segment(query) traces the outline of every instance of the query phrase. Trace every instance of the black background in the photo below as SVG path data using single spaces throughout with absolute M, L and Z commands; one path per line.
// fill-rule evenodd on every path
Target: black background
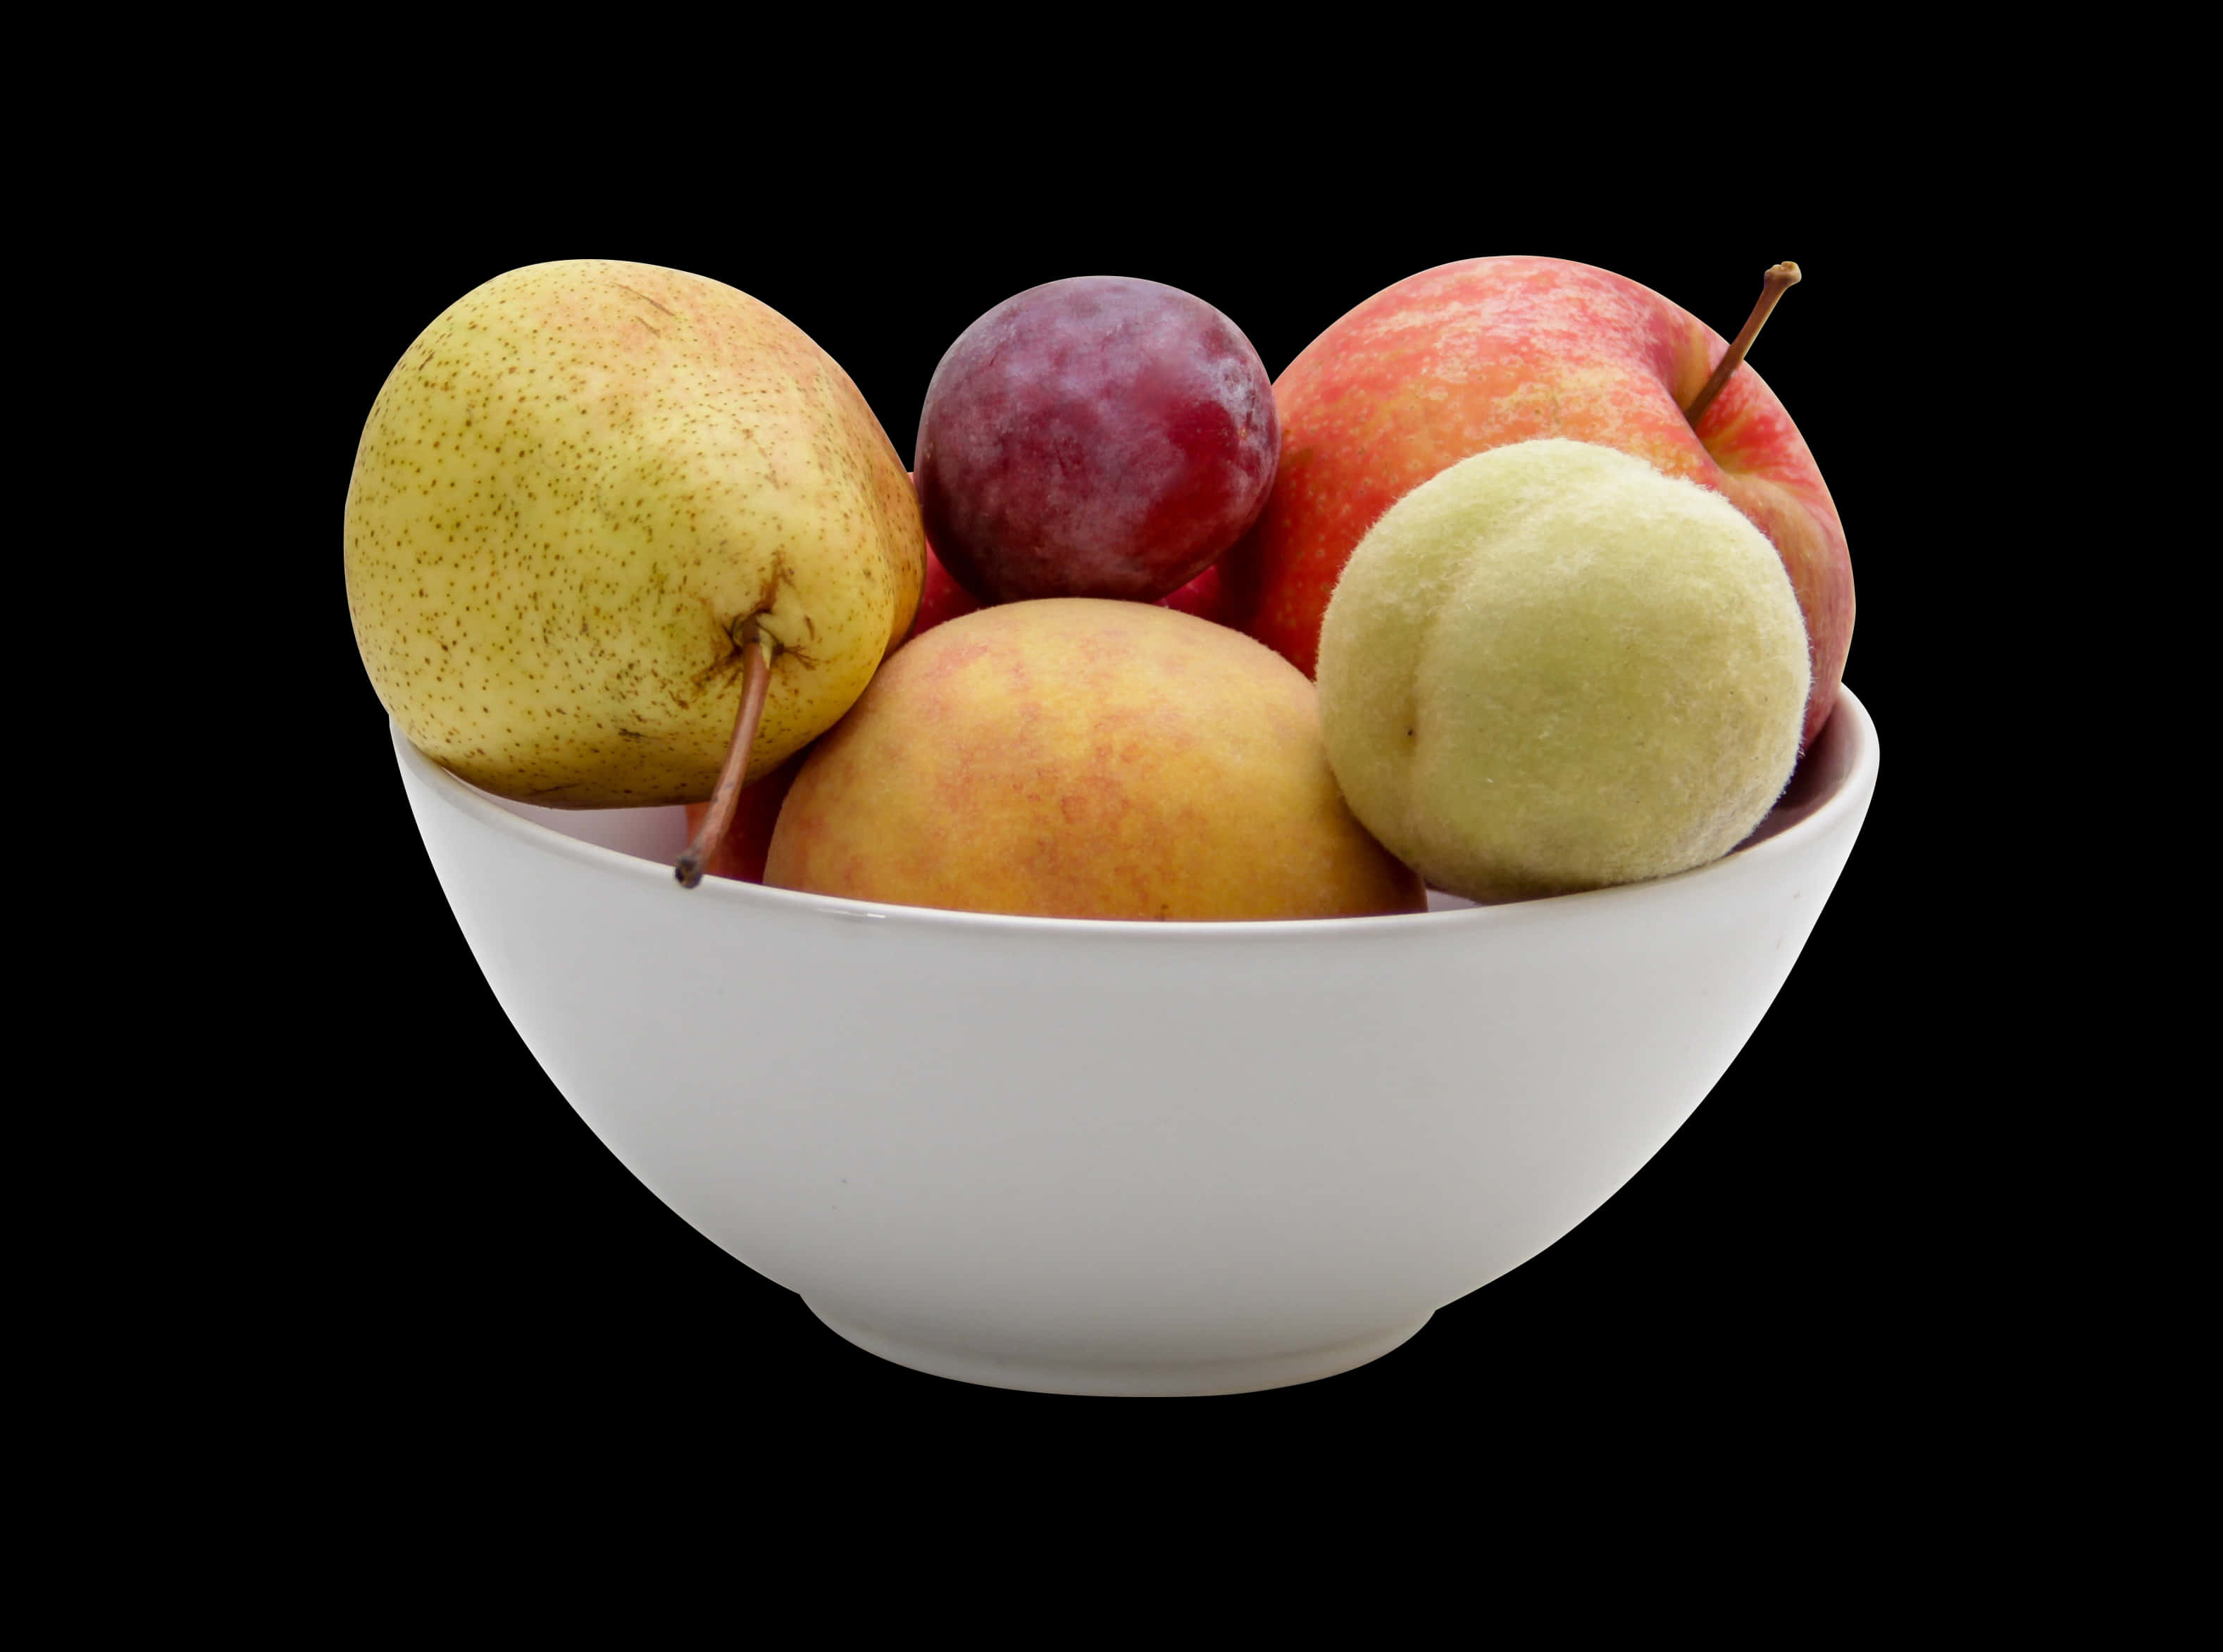
M 302 418 L 297 427 L 304 728 L 344 778 L 300 782 L 342 889 L 274 895 L 259 917 L 290 937 L 273 983 L 313 1056 L 276 1075 L 325 1174 L 287 1222 L 289 1259 L 324 1349 L 312 1366 L 348 1414 L 470 1430 L 548 1404 L 651 1430 L 730 1430 L 750 1418 L 912 1434 L 1210 1429 L 1295 1440 L 1360 1423 L 1548 1441 L 1561 1430 L 1757 1439 L 1779 1428 L 1875 1441 L 1933 1356 L 1944 1231 L 1924 1147 L 1952 1075 L 1919 1059 L 1939 1007 L 1889 962 L 1903 950 L 1937 687 L 1926 672 L 1924 563 L 1935 555 L 1935 442 L 1890 374 L 1921 326 L 1939 223 L 1882 169 L 1792 170 L 1729 189 L 1705 179 L 1649 188 L 1547 168 L 1514 185 L 1441 155 L 1323 175 L 1284 167 L 1229 196 L 1225 180 L 1096 157 L 1085 189 L 963 209 L 925 175 L 729 176 L 716 168 L 482 194 L 397 189 L 364 209 L 291 204 Z M 1753 356 L 1816 452 L 1848 531 L 1861 606 L 1847 677 L 1878 722 L 1888 758 L 1865 834 L 1790 982 L 1741 1058 L 1685 1128 L 1613 1201 L 1545 1254 L 1440 1313 L 1414 1341 L 1377 1363 L 1321 1384 L 1170 1409 L 1002 1391 L 947 1382 L 873 1360 L 821 1328 L 797 1297 L 716 1250 L 633 1180 L 573 1114 L 509 1028 L 449 916 L 393 772 L 383 715 L 355 657 L 337 550 L 355 442 L 385 374 L 422 327 L 472 286 L 525 262 L 590 254 L 669 264 L 737 285 L 791 317 L 848 369 L 908 459 L 925 385 L 944 348 L 984 309 L 1035 282 L 1099 271 L 1147 276 L 1200 294 L 1243 326 L 1273 374 L 1351 305 L 1404 275 L 1453 259 L 1515 251 L 1568 257 L 1628 274 L 1733 333 L 1774 261 L 1804 267 Z

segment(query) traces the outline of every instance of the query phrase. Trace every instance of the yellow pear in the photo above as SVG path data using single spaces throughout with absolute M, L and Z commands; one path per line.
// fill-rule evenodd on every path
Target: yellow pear
M 703 800 L 719 782 L 744 694 L 744 646 L 756 642 L 771 666 L 746 776 L 762 776 L 839 719 L 910 625 L 923 583 L 926 540 L 906 469 L 854 383 L 803 330 L 748 294 L 698 275 L 641 264 L 584 259 L 531 266 L 499 276 L 462 298 L 429 325 L 388 376 L 363 430 L 346 506 L 344 573 L 356 640 L 378 696 L 413 745 L 475 785 L 510 798 L 561 807 L 642 807 Z

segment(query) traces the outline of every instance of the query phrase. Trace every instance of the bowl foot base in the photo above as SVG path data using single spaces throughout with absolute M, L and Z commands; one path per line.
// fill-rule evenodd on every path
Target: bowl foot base
M 963 1382 L 1027 1391 L 1099 1397 L 1196 1397 L 1249 1392 L 1299 1385 L 1339 1374 L 1382 1357 L 1416 1335 L 1433 1316 L 1336 1345 L 1282 1354 L 1193 1363 L 1060 1363 L 1016 1359 L 921 1342 L 874 1330 L 806 1301 L 812 1312 L 833 1332 L 868 1353 L 916 1371 Z

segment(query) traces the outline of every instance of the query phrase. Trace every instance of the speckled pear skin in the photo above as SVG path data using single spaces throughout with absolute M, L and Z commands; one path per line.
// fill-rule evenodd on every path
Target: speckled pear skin
M 854 383 L 805 333 L 748 294 L 698 275 L 636 263 L 583 259 L 531 266 L 501 275 L 459 299 L 424 330 L 388 377 L 364 428 L 345 510 L 345 583 L 358 646 L 379 698 L 416 747 L 472 783 L 503 796 L 558 807 L 645 807 L 700 801 L 713 791 L 740 702 L 744 626 L 753 618 L 773 647 L 770 686 L 748 776 L 763 776 L 841 718 L 912 623 L 927 555 L 919 508 L 904 465 Z
M 1705 864 L 1730 851 L 1758 824 L 1786 784 L 1798 754 L 1811 672 L 1804 620 L 1789 576 L 1769 540 L 1727 499 L 1615 449 L 1554 438 L 1501 447 L 1465 458 L 1404 496 L 1362 538 L 1337 584 L 1321 626 L 1318 683 L 1326 751 L 1347 801 L 1376 837 L 1437 888 L 1482 901 L 1524 899 L 1657 878 Z

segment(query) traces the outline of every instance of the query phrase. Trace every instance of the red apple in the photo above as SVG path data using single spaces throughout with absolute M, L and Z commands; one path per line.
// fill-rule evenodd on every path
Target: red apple
M 949 575 L 929 546 L 923 593 L 910 637 L 912 640 L 948 620 L 977 611 L 982 606 Z M 1159 599 L 1156 606 L 1176 609 L 1215 623 L 1222 623 L 1225 591 L 1219 568 L 1214 564 L 1170 595 Z
M 808 746 L 768 774 L 741 789 L 727 832 L 713 849 L 702 869 L 706 874 L 758 883 L 763 883 L 767 851 L 782 805 L 808 751 Z M 710 806 L 707 801 L 686 805 L 687 830 L 691 839 L 699 832 Z
M 1224 578 L 1218 564 L 1213 564 L 1175 592 L 1159 600 L 1157 606 L 1177 609 L 1215 623 L 1224 623 L 1225 593 Z
M 1749 365 L 1740 365 L 1695 424 L 1684 414 L 1729 348 L 1720 334 L 1663 297 L 1629 280 L 1578 262 L 1533 257 L 1491 257 L 1445 265 L 1405 279 L 1359 305 L 1309 344 L 1274 386 L 1284 437 L 1280 470 L 1265 511 L 1250 533 L 1219 562 L 1227 589 L 1223 622 L 1245 631 L 1313 674 L 1322 614 L 1351 550 L 1393 502 L 1460 460 L 1479 451 L 1541 437 L 1560 437 L 1615 448 L 1725 495 L 1769 537 L 1784 562 L 1805 620 L 1812 672 L 1804 735 L 1810 743 L 1833 707 L 1854 625 L 1854 587 L 1844 531 L 1813 457 L 1781 404 Z
M 978 610 L 982 604 L 954 580 L 929 545 L 921 598 L 910 635 L 913 639 L 946 621 Z

